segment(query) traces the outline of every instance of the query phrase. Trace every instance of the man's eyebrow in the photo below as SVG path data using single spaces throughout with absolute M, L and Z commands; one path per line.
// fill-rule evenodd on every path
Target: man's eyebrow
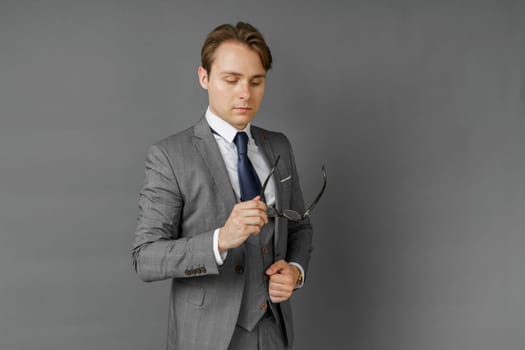
M 233 71 L 223 71 L 225 72 L 221 72 L 221 75 L 225 76 L 227 75 L 239 77 L 243 76 L 243 74 Z M 266 74 L 258 74 L 251 76 L 250 79 L 257 78 L 266 78 Z

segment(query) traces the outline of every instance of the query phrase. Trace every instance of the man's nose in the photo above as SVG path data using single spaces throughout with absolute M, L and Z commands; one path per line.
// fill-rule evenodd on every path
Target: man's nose
M 250 98 L 251 92 L 251 88 L 248 83 L 242 83 L 238 86 L 240 87 L 239 97 L 243 100 L 247 100 Z

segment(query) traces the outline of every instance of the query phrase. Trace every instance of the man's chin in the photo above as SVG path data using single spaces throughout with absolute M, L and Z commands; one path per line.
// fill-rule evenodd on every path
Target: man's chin
M 231 120 L 233 125 L 238 129 L 243 129 L 245 128 L 247 124 L 251 122 L 254 116 L 255 115 L 249 114 L 241 114 L 237 113 L 233 115 L 232 115 L 230 119 Z
M 245 110 L 239 110 L 235 109 L 234 111 L 233 109 L 232 116 L 235 118 L 243 118 L 252 120 L 255 115 L 256 110 L 255 112 L 253 109 Z

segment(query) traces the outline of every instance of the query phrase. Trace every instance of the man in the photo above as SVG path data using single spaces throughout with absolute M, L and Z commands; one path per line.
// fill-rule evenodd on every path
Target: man
M 293 345 L 292 317 L 289 301 L 294 289 L 302 287 L 312 248 L 312 229 L 308 218 L 293 222 L 281 215 L 271 216 L 266 213 L 270 207 L 304 212 L 304 205 L 290 143 L 283 134 L 268 131 L 251 125 L 263 98 L 267 71 L 271 68 L 272 56 L 263 36 L 250 24 L 240 22 L 235 26 L 222 24 L 208 35 L 203 45 L 198 75 L 201 86 L 208 91 L 209 106 L 204 117 L 191 128 L 165 139 L 150 147 L 146 161 L 145 182 L 140 194 L 138 226 L 133 251 L 134 268 L 143 281 L 172 280 L 169 314 L 168 349 L 287 349 Z M 261 194 L 262 185 L 274 164 L 278 164 Z

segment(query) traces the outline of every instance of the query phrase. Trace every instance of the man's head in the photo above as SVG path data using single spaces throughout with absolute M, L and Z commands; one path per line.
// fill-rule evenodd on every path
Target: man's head
M 207 36 L 201 51 L 201 66 L 198 70 L 199 80 L 202 87 L 208 91 L 210 108 L 212 112 L 238 129 L 243 129 L 253 118 L 258 110 L 264 94 L 266 72 L 271 68 L 272 62 L 271 53 L 261 33 L 249 24 L 240 22 L 235 26 L 224 24 L 215 29 Z

